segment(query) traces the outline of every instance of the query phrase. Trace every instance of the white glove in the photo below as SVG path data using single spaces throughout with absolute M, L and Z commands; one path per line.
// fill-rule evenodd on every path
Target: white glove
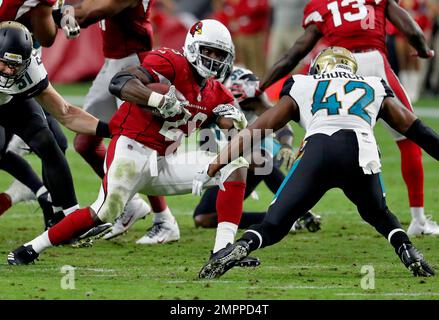
M 161 115 L 165 118 L 172 117 L 176 115 L 181 113 L 184 109 L 184 105 L 177 99 L 176 93 L 176 89 L 174 85 L 170 86 L 169 91 L 164 95 L 162 100 L 159 105 L 158 109 Z
M 223 117 L 232 119 L 234 124 L 235 129 L 241 130 L 247 127 L 248 122 L 245 116 L 239 109 L 234 106 L 230 104 L 221 104 L 219 105 L 213 109 L 213 113 L 219 116 L 223 116 Z
M 214 179 L 221 190 L 225 190 L 224 186 L 221 182 L 216 176 L 214 177 L 210 177 L 207 173 L 209 166 L 208 164 L 207 166 L 198 172 L 193 180 L 192 190 L 192 194 L 196 195 L 201 196 L 203 190 L 206 183 L 207 183 L 212 179 Z
M 65 0 L 57 0 L 53 6 L 52 9 L 55 10 L 61 9 L 65 4 Z
M 74 12 L 74 8 L 72 6 L 66 5 L 68 6 L 63 6 L 61 9 L 62 14 L 61 23 L 60 23 L 65 35 L 67 39 L 74 39 L 80 36 L 80 27 L 75 18 Z
M 276 157 L 279 160 L 283 160 L 283 164 L 284 163 L 287 170 L 290 170 L 293 164 L 295 159 L 292 147 L 289 145 L 288 144 L 284 144 L 281 148 Z

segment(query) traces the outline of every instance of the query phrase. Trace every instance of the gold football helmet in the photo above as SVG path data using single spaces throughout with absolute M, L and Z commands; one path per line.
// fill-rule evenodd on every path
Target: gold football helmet
M 323 49 L 312 62 L 309 72 L 310 75 L 326 73 L 332 71 L 336 65 L 341 65 L 349 68 L 352 73 L 356 73 L 358 68 L 357 62 L 354 56 L 350 51 L 345 48 L 341 47 L 334 47 L 336 46 Z

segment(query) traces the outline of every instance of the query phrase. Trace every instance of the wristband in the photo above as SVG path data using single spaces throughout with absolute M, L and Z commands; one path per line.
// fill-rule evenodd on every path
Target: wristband
M 55 9 L 57 10 L 52 10 L 52 16 L 54 21 L 58 28 L 62 27 L 61 26 L 61 24 L 62 14 L 61 9 Z
M 160 106 L 160 102 L 161 102 L 164 96 L 161 94 L 155 92 L 151 92 L 150 96 L 147 103 L 148 105 L 149 106 L 157 108 Z
M 108 124 L 100 120 L 99 121 L 96 128 L 96 136 L 106 138 L 110 138 L 111 136 L 110 130 Z

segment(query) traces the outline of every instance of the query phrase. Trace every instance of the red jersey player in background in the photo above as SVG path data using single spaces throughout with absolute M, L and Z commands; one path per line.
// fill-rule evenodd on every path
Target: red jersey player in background
M 81 27 L 86 27 L 99 21 L 103 42 L 103 50 L 105 62 L 93 83 L 85 99 L 83 108 L 101 120 L 108 122 L 122 102 L 112 95 L 108 90 L 111 78 L 118 72 L 127 67 L 140 64 L 141 55 L 152 49 L 152 42 L 153 30 L 149 19 L 153 1 L 129 0 L 115 0 L 103 1 L 83 0 L 75 9 L 75 17 Z M 154 224 L 151 229 L 156 230 L 145 243 L 150 244 L 157 243 L 158 238 L 164 242 L 178 240 L 180 236 L 178 226 L 167 205 L 164 196 L 150 196 L 149 200 L 154 214 Z M 74 140 L 75 150 L 79 153 L 100 177 L 104 178 L 104 161 L 106 149 L 102 138 L 78 134 Z M 115 222 L 111 231 L 104 236 L 105 239 L 111 239 L 123 233 L 137 220 L 144 217 L 151 211 L 150 207 L 138 194 L 128 204 L 122 216 Z
M 63 24 L 63 28 L 64 32 L 69 39 L 73 39 L 79 36 L 80 29 L 70 15 L 70 11 L 58 9 L 58 3 L 64 4 L 64 0 L 9 0 L 1 2 L 0 8 L 0 21 L 17 21 L 25 25 L 31 31 L 34 38 L 39 42 L 33 45 L 41 44 L 44 47 L 49 47 L 54 43 L 58 27 L 61 27 L 61 21 L 64 17 L 64 21 L 69 23 Z
M 91 228 L 104 222 L 113 220 L 129 200 L 138 192 L 150 195 L 165 195 L 192 193 L 200 194 L 203 186 L 222 185 L 224 190 L 219 192 L 217 199 L 218 223 L 214 253 L 225 247 L 234 241 L 242 211 L 244 194 L 247 162 L 242 158 L 226 167 L 218 176 L 211 178 L 206 175 L 207 165 L 215 158 L 217 154 L 201 150 L 176 153 L 181 137 L 189 135 L 202 125 L 215 122 L 222 128 L 229 129 L 235 127 L 241 130 L 246 124 L 245 116 L 233 105 L 233 96 L 220 82 L 231 70 L 234 57 L 234 49 L 230 34 L 226 27 L 215 20 L 202 20 L 194 25 L 187 34 L 183 54 L 176 50 L 164 48 L 152 51 L 145 56 L 140 67 L 133 67 L 116 74 L 111 81 L 110 90 L 113 94 L 126 101 L 110 120 L 110 128 L 112 137 L 106 156 L 104 177 L 98 198 L 90 207 L 79 209 L 39 236 L 9 254 L 8 259 L 9 264 L 27 264 L 35 260 L 42 251 L 52 246 L 63 243 Z M 172 85 L 165 95 L 152 91 L 146 85 L 159 82 Z M 176 98 L 176 89 L 186 98 L 184 103 Z
M 264 90 L 276 81 L 288 74 L 313 47 L 322 37 L 331 46 L 339 46 L 344 47 L 352 51 L 360 67 L 357 74 L 364 76 L 377 76 L 383 78 L 390 86 L 404 106 L 413 112 L 412 106 L 408 97 L 390 66 L 386 56 L 385 32 L 386 18 L 407 37 L 408 41 L 415 49 L 420 58 L 430 58 L 434 56 L 434 52 L 429 48 L 422 31 L 410 15 L 393 0 L 372 0 L 358 1 L 337 0 L 331 1 L 311 0 L 305 8 L 303 21 L 304 33 L 284 55 L 273 66 L 262 79 L 260 89 Z M 421 149 L 413 142 L 389 128 L 397 142 L 401 155 L 402 175 L 408 189 L 409 201 L 412 220 L 408 230 L 408 235 L 427 234 L 439 235 L 439 226 L 424 214 L 424 178 Z
M 424 61 L 413 55 L 414 50 L 406 40 L 402 33 L 395 29 L 392 24 L 389 24 L 390 29 L 394 29 L 394 33 L 396 36 L 395 41 L 397 58 L 399 69 L 398 76 L 412 103 L 415 103 L 419 98 L 422 88 L 422 80 Z M 428 41 L 430 41 L 432 30 L 432 17 L 427 0 L 402 0 L 398 3 L 405 9 L 406 9 L 422 29 Z

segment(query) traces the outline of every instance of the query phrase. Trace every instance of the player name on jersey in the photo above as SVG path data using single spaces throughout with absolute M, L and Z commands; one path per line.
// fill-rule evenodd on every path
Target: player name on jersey
M 334 72 L 319 74 L 321 75 L 314 75 L 313 78 L 317 80 L 331 79 L 338 78 L 343 78 L 355 80 L 365 80 L 364 77 L 348 72 L 344 72 L 334 71 Z

